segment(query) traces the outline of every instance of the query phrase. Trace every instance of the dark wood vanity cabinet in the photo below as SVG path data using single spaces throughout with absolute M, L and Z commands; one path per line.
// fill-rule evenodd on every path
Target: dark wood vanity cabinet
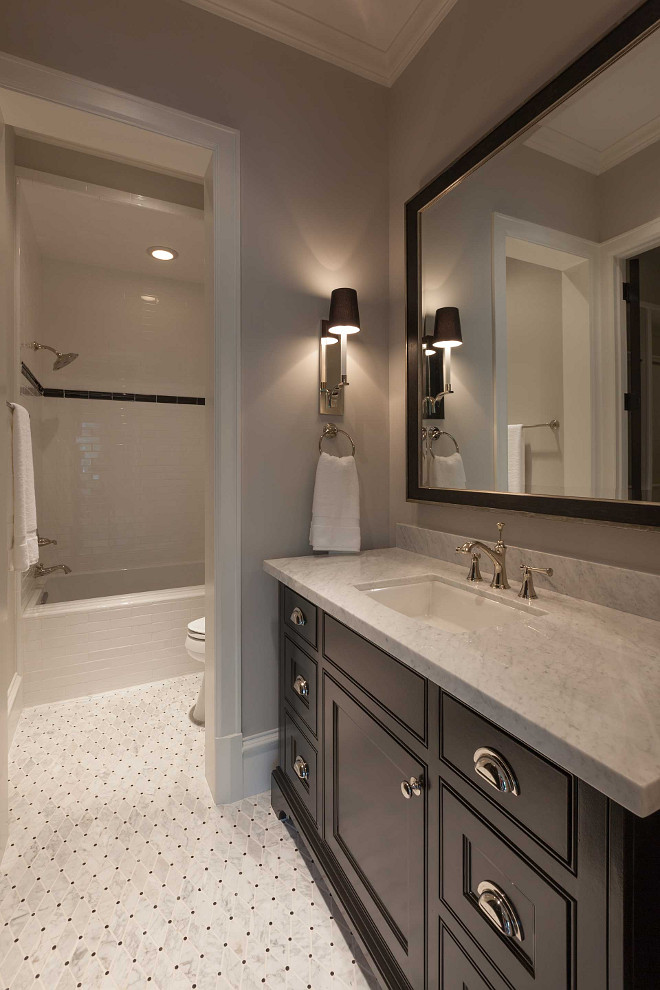
M 635 817 L 301 597 L 281 587 L 280 763 L 271 780 L 274 811 L 292 820 L 326 878 L 382 986 L 399 990 L 647 990 L 660 987 L 660 911 L 656 908 L 660 869 L 660 816 Z

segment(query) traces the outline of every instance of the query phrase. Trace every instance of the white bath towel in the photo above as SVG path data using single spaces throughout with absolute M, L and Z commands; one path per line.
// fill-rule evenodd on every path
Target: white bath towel
M 466 489 L 466 476 L 462 457 L 459 451 L 447 456 L 431 455 L 429 473 L 429 481 L 430 487 L 435 488 Z
M 359 485 L 355 457 L 349 456 L 337 457 L 321 452 L 317 466 L 310 533 L 310 543 L 314 550 L 358 552 L 361 545 L 359 499 Z
M 523 438 L 523 424 L 509 424 L 508 429 L 508 492 L 513 493 L 525 493 L 525 464 Z
M 30 420 L 28 411 L 20 404 L 13 404 L 12 431 L 13 503 L 13 540 L 10 564 L 12 570 L 25 571 L 39 560 L 35 489 Z

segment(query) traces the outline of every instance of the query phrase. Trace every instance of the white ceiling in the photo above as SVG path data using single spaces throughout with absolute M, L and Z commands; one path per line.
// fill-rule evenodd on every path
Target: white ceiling
M 289 0 L 285 3 L 280 0 L 185 0 L 190 3 L 303 51 L 387 86 L 392 84 L 458 0 Z
M 660 31 L 654 33 L 607 69 L 546 118 L 544 122 L 524 143 L 528 146 L 597 175 L 606 171 L 660 139 Z
M 204 236 L 203 213 L 194 209 L 144 199 L 138 196 L 86 185 L 71 180 L 57 179 L 46 182 L 21 177 L 20 186 L 40 251 L 43 256 L 74 263 L 193 282 L 202 282 L 204 277 Z M 170 246 L 180 253 L 172 262 L 158 262 L 147 254 L 147 248 L 156 245 Z

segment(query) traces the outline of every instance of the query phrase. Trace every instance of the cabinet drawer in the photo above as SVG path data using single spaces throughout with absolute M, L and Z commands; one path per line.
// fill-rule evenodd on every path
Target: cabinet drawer
M 569 986 L 572 943 L 572 922 L 571 901 L 525 861 L 498 835 L 452 793 L 443 787 L 441 794 L 441 900 L 467 929 L 479 946 L 516 990 L 566 990 Z
M 286 711 L 284 717 L 285 772 L 294 785 L 295 789 L 316 822 L 317 818 L 317 754 L 315 749 L 295 723 Z
M 426 739 L 426 682 L 425 678 L 382 651 L 331 617 L 325 614 L 324 625 L 324 655 L 339 667 L 368 694 L 421 739 Z
M 493 990 L 493 986 L 484 979 L 458 944 L 443 925 L 441 931 L 441 979 L 440 984 L 441 990 Z
M 573 780 L 569 774 L 529 749 L 464 705 L 443 693 L 441 703 L 441 757 L 482 791 L 504 811 L 526 828 L 567 862 L 571 861 L 573 826 Z M 497 788 L 496 782 L 506 776 L 508 770 L 516 781 L 518 794 Z M 476 771 L 477 752 L 486 749 L 495 755 L 481 753 L 484 777 Z
M 285 700 L 316 736 L 317 722 L 317 663 L 285 636 L 284 643 L 284 672 L 283 695 Z
M 317 608 L 306 599 L 285 586 L 284 593 L 284 621 L 287 626 L 292 629 L 315 649 L 317 645 Z

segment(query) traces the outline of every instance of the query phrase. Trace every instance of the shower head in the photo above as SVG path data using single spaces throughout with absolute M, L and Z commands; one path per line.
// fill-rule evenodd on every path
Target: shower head
M 44 345 L 34 341 L 24 345 L 36 351 L 47 349 L 56 355 L 53 365 L 53 370 L 59 370 L 67 366 L 75 360 L 79 356 L 78 353 L 72 352 L 63 353 L 58 351 L 49 345 Z
M 78 356 L 78 354 L 73 352 L 63 353 L 58 353 L 53 365 L 53 370 L 59 370 L 65 367 L 74 361 Z

